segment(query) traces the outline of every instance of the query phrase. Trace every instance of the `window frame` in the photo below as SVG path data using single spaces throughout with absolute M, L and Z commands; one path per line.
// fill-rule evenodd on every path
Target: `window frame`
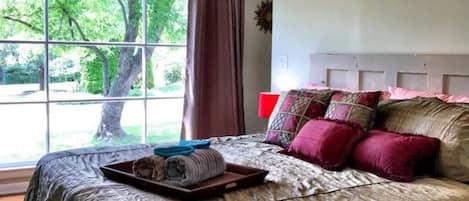
M 52 40 L 49 39 L 49 0 L 42 0 L 43 8 L 43 36 L 41 40 L 10 40 L 0 39 L 0 45 L 5 44 L 36 44 L 43 45 L 44 51 L 44 83 L 46 95 L 45 100 L 17 101 L 0 101 L 0 105 L 14 105 L 18 104 L 22 105 L 31 104 L 44 104 L 46 107 L 46 118 L 45 143 L 45 153 L 50 154 L 50 105 L 58 103 L 82 103 L 101 102 L 99 103 L 122 101 L 143 101 L 144 113 L 143 131 L 141 143 L 145 144 L 148 140 L 148 117 L 147 104 L 149 100 L 161 100 L 168 99 L 175 100 L 184 98 L 184 96 L 148 96 L 147 79 L 147 60 L 146 55 L 147 51 L 147 47 L 187 48 L 187 44 L 160 43 L 148 42 L 147 29 L 148 21 L 147 14 L 147 0 L 141 0 L 142 12 L 142 20 L 141 29 L 143 38 L 143 42 L 111 42 L 89 41 L 74 41 Z M 55 100 L 50 98 L 49 83 L 49 57 L 50 59 L 49 51 L 52 45 L 61 45 L 82 46 L 101 46 L 124 47 L 129 47 L 142 48 L 143 52 L 142 57 L 142 96 L 136 97 L 108 97 L 88 99 L 65 99 Z M 34 167 L 38 161 L 20 161 L 18 162 L 0 164 L 0 174 L 2 170 L 20 169 L 27 167 Z

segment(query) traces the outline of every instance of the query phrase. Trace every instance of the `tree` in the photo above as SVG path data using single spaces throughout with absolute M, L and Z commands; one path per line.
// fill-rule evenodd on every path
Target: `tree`
M 85 4 L 84 0 L 49 0 L 49 38 L 53 40 L 114 41 L 134 42 L 141 38 L 142 10 L 142 0 L 87 0 Z M 86 48 L 99 59 L 102 66 L 102 81 L 103 95 L 107 97 L 118 97 L 127 96 L 132 85 L 142 71 L 142 57 L 146 58 L 149 65 L 150 58 L 154 51 L 154 47 L 146 47 L 145 51 L 141 48 L 122 46 L 118 52 L 118 57 L 113 57 L 106 53 L 105 47 L 92 45 L 87 45 Z M 148 18 L 147 37 L 148 41 L 156 43 L 160 42 L 163 38 L 168 41 L 180 41 L 184 38 L 186 30 L 186 20 L 176 7 L 184 6 L 185 0 L 147 0 L 147 14 Z M 0 10 L 1 19 L 21 25 L 19 29 L 38 34 L 43 33 L 42 22 L 42 7 L 41 1 L 7 0 L 6 6 Z M 125 102 L 105 102 L 102 107 L 101 120 L 96 136 L 101 139 L 117 136 L 125 136 L 126 134 L 121 125 L 121 117 Z M 114 76 L 110 76 L 109 63 L 117 63 L 117 69 Z M 111 62 L 110 59 L 117 59 L 117 62 Z M 115 10 L 120 12 L 102 12 Z M 62 47 L 62 51 L 66 51 L 67 47 Z

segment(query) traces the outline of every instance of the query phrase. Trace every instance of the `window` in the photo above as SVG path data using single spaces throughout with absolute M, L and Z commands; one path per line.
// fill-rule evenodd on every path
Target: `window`
M 181 126 L 184 88 L 183 80 L 186 55 L 187 9 L 188 0 L 4 0 L 0 6 L 0 130 L 1 136 L 0 168 L 29 165 L 33 165 L 43 154 L 67 149 L 94 146 L 99 146 L 162 142 L 178 140 Z

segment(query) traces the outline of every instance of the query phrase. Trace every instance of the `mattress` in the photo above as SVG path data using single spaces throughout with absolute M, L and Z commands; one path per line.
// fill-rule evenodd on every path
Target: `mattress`
M 214 201 L 251 200 L 391 200 L 469 200 L 469 185 L 442 178 L 436 178 L 422 177 L 410 183 L 393 182 L 370 173 L 349 168 L 342 171 L 331 171 L 325 170 L 315 165 L 277 152 L 283 148 L 278 146 L 262 143 L 263 134 L 252 134 L 235 137 L 227 137 L 211 138 L 212 148 L 220 151 L 228 162 L 269 170 L 266 180 L 262 185 L 226 193 L 222 196 L 209 199 Z M 104 177 L 99 167 L 108 164 L 132 160 L 152 154 L 153 148 L 164 145 L 133 145 L 129 146 L 92 148 L 77 149 L 48 154 L 39 161 L 27 191 L 25 199 L 30 201 L 49 200 L 65 200 L 69 201 L 88 200 L 110 201 L 121 200 L 175 200 L 171 198 L 143 191 L 127 185 L 115 182 Z

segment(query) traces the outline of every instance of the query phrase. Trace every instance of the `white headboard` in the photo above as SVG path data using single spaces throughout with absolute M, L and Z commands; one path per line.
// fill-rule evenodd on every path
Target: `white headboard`
M 311 56 L 311 80 L 320 80 L 324 85 L 332 87 L 365 90 L 386 90 L 388 86 L 394 86 L 420 90 L 426 90 L 440 93 L 469 95 L 469 55 L 389 55 L 367 54 L 315 54 Z

